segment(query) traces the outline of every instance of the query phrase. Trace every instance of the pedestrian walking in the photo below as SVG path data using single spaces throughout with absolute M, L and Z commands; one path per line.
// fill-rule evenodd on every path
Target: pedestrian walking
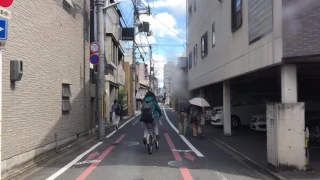
M 192 105 L 190 112 L 190 120 L 192 124 L 193 133 L 193 137 L 196 138 L 197 138 L 202 135 L 201 120 L 203 112 L 202 107 L 194 105 Z
M 187 126 L 189 113 L 189 109 L 190 105 L 188 101 L 187 102 L 185 98 L 181 98 L 178 104 L 179 123 L 179 133 L 184 135 L 185 137 L 187 130 Z
M 113 123 L 115 126 L 115 130 L 118 130 L 118 126 L 121 114 L 121 108 L 120 104 L 118 104 L 117 100 L 114 100 L 114 104 L 112 106 L 112 117 Z

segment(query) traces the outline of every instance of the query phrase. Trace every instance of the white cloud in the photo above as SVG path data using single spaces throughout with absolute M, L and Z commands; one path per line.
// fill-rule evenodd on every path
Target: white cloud
M 177 24 L 176 20 L 172 15 L 167 12 L 156 14 L 155 17 L 146 15 L 142 15 L 140 16 L 140 20 L 143 22 L 148 22 L 150 23 L 150 27 L 153 33 L 153 35 L 161 37 L 166 37 L 168 36 L 173 38 L 174 39 L 181 41 L 177 35 L 178 34 L 183 34 L 184 32 L 184 30 L 177 28 Z M 156 41 L 154 37 L 155 36 L 148 37 L 149 41 L 155 42 Z M 146 38 L 145 38 L 140 41 L 146 41 Z
M 157 72 L 156 77 L 158 78 L 159 82 L 159 87 L 163 87 L 163 82 L 164 70 L 164 66 L 166 63 L 167 62 L 165 57 L 162 55 L 158 54 L 154 54 L 153 57 L 154 62 L 155 72 Z
M 153 7 L 157 9 L 160 8 L 169 8 L 175 15 L 184 16 L 186 15 L 186 0 L 157 0 L 151 3 L 150 2 L 150 6 L 153 8 Z

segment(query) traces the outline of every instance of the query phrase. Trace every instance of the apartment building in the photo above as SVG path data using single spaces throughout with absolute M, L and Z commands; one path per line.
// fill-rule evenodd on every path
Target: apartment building
M 88 135 L 91 128 L 90 117 L 90 111 L 89 56 L 89 16 L 89 5 L 87 1 L 81 0 L 61 0 L 57 1 L 47 0 L 42 0 L 35 3 L 28 1 L 15 1 L 10 9 L 13 15 L 9 22 L 9 36 L 6 47 L 3 51 L 3 65 L 2 86 L 3 94 L 2 99 L 3 103 L 2 150 L 1 169 L 3 178 L 8 176 L 28 163 L 33 162 L 61 149 L 80 137 Z M 23 74 L 21 80 L 15 81 L 10 80 L 11 60 L 19 60 Z
M 304 137 L 304 97 L 315 92 L 313 85 L 317 85 L 318 69 L 320 58 L 320 33 L 319 28 L 320 18 L 319 14 L 320 6 L 320 1 L 314 0 L 307 1 L 289 0 L 187 0 L 188 46 L 187 50 L 188 64 L 188 88 L 194 96 L 200 96 L 204 97 L 213 104 L 219 102 L 223 105 L 224 134 L 227 136 L 231 135 L 231 105 L 230 101 L 245 92 L 256 92 L 264 90 L 274 91 L 282 96 L 280 102 L 267 106 L 266 117 L 274 118 L 275 123 L 268 124 L 267 136 L 268 156 L 268 162 L 276 166 L 293 166 L 301 170 L 305 170 Z M 294 145 L 289 143 L 288 137 L 295 137 L 296 141 Z M 283 117 L 294 119 L 294 123 L 284 120 Z M 294 159 L 287 154 L 296 154 Z M 280 117 L 274 117 L 274 114 L 281 114 Z
M 105 98 L 106 108 L 106 115 L 107 123 L 110 123 L 111 115 L 111 107 L 114 101 L 114 100 L 118 99 L 119 88 L 120 86 L 124 87 L 125 83 L 124 60 L 124 43 L 121 39 L 121 32 L 122 24 L 119 17 L 122 17 L 121 11 L 117 7 L 113 7 L 106 10 L 105 17 L 105 30 L 106 34 L 105 41 L 105 46 L 106 58 L 108 65 L 108 75 L 105 76 L 106 82 L 106 94 Z M 106 1 L 106 4 L 114 2 L 112 1 Z

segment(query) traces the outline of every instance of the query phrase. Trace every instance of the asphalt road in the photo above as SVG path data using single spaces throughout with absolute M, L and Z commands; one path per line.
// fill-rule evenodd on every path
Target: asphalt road
M 174 128 L 177 127 L 177 115 L 168 108 L 164 116 L 159 125 L 160 137 L 160 147 L 157 151 L 155 148 L 153 154 L 149 155 L 147 150 L 143 145 L 142 141 L 143 133 L 143 128 L 137 117 L 133 119 L 116 132 L 112 130 L 107 131 L 108 137 L 103 142 L 96 140 L 78 147 L 75 151 L 69 151 L 57 158 L 30 173 L 22 179 L 35 180 L 70 180 L 74 179 L 79 180 L 180 180 L 240 180 L 263 179 L 272 179 L 272 178 L 248 164 L 242 159 L 219 145 L 210 138 L 205 136 L 200 139 L 193 139 L 190 128 L 186 137 L 179 135 Z

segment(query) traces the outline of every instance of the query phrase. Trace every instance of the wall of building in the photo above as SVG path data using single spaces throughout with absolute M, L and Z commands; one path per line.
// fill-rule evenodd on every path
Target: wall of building
M 195 0 L 188 0 L 188 6 L 192 4 L 192 13 L 188 30 L 188 47 L 187 54 L 193 51 L 194 46 L 197 44 L 197 60 L 196 65 L 191 68 L 188 73 L 189 90 L 191 90 L 238 76 L 269 66 L 281 63 L 282 59 L 282 32 L 281 26 L 282 22 L 281 18 L 282 5 L 282 1 L 278 0 L 272 0 L 272 11 L 267 13 L 272 13 L 273 19 L 273 28 L 272 32 L 266 34 L 258 40 L 251 44 L 249 38 L 249 0 L 242 0 L 242 13 L 243 19 L 242 26 L 233 33 L 231 29 L 231 0 L 227 1 L 212 1 L 210 0 L 196 1 L 197 5 L 195 12 L 193 6 Z M 201 58 L 201 37 L 207 32 L 208 34 L 208 54 L 203 58 Z M 215 45 L 212 44 L 212 24 L 215 23 Z M 263 2 L 260 9 L 265 9 Z M 259 20 L 265 17 L 254 17 Z
M 128 115 L 131 116 L 132 116 L 132 94 L 133 96 L 132 86 L 133 82 L 132 81 L 132 72 L 129 62 L 125 62 L 124 64 L 125 78 L 125 91 L 127 92 L 128 104 Z
M 316 55 L 320 56 L 320 33 L 319 29 L 320 19 L 320 1 L 316 0 L 301 1 L 297 0 L 282 0 L 283 12 L 283 46 L 283 51 L 284 57 L 312 56 Z
M 9 22 L 9 39 L 7 42 L 7 47 L 4 51 L 3 64 L 3 105 L 2 168 L 3 172 L 15 168 L 18 164 L 29 160 L 33 160 L 34 156 L 44 153 L 56 146 L 47 147 L 48 144 L 75 136 L 81 133 L 89 130 L 90 108 L 89 75 L 89 53 L 88 49 L 89 31 L 89 15 L 88 17 L 89 4 L 86 4 L 87 1 L 79 0 L 73 2 L 75 9 L 71 10 L 71 14 L 64 9 L 62 0 L 41 0 L 34 3 L 27 1 L 16 1 L 10 9 L 14 14 Z M 24 63 L 23 69 L 24 73 L 22 79 L 14 84 L 10 84 L 10 60 L 22 60 Z M 69 114 L 62 114 L 62 83 L 70 84 L 71 88 L 71 110 Z M 26 157 L 21 155 L 36 149 L 40 149 L 36 152 L 29 153 Z

